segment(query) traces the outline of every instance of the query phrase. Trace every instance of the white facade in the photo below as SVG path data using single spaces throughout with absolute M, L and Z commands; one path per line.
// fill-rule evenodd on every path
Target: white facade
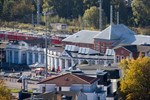
M 6 47 L 6 61 L 7 63 L 22 64 L 26 64 L 28 65 L 33 64 L 37 62 L 40 63 L 44 63 L 44 58 L 45 60 L 44 55 L 44 49 L 36 47 L 37 46 L 31 47 L 29 47 L 28 44 L 22 41 L 18 42 L 17 44 L 9 43 Z
M 59 66 L 60 71 L 62 69 L 68 69 L 70 67 L 75 65 L 76 64 L 80 64 L 85 60 L 90 64 L 92 65 L 97 64 L 97 65 L 100 64 L 102 65 L 106 63 L 113 63 L 114 57 L 112 56 L 104 56 L 94 55 L 90 55 L 92 53 L 97 53 L 99 52 L 83 48 L 76 47 L 74 50 L 79 50 L 78 52 L 82 50 L 88 50 L 88 52 L 83 52 L 86 53 L 90 53 L 90 54 L 84 54 L 76 53 L 66 50 L 62 51 L 64 52 L 57 51 L 58 48 L 53 49 L 49 49 L 47 52 L 48 64 L 48 68 L 52 70 L 53 69 L 55 69 L 56 72 Z M 36 46 L 31 47 L 26 43 L 22 41 L 21 41 L 17 43 L 19 44 L 15 44 L 11 43 L 10 44 L 6 46 L 6 61 L 7 63 L 24 64 L 31 65 L 37 63 L 45 63 L 46 51 L 46 49 L 44 48 L 39 48 Z
M 62 91 L 74 91 L 78 92 L 81 91 L 82 88 L 82 92 L 87 96 L 87 100 L 98 100 L 99 97 L 100 99 L 101 100 L 106 100 L 106 97 L 105 92 L 100 93 L 96 93 L 95 90 L 97 87 L 96 85 L 98 84 L 96 82 L 92 84 L 73 84 L 69 87 L 63 87 L 62 85 L 61 90 Z M 45 89 L 45 92 L 48 92 L 59 91 L 59 87 L 58 87 L 54 84 L 40 84 L 39 87 L 42 94 L 43 90 L 41 89 Z

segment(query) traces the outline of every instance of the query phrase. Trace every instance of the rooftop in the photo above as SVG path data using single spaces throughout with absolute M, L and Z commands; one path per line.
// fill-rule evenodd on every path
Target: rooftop
M 131 52 L 146 52 L 150 51 L 150 46 L 138 45 L 120 45 L 114 48 L 115 49 L 122 47 L 130 51 Z
M 100 32 L 98 31 L 92 31 L 86 30 L 82 30 L 78 32 L 73 34 L 74 35 L 71 35 L 61 41 L 67 42 L 80 43 L 84 43 L 93 44 L 94 42 L 94 38 L 92 38 Z
M 48 77 L 48 78 L 38 83 L 39 84 L 56 84 L 58 86 L 71 86 L 73 84 L 91 84 L 95 82 L 96 81 L 98 81 L 98 78 L 86 76 L 87 75 L 80 75 L 69 73 L 65 73 L 67 74 L 64 74 L 52 77 Z

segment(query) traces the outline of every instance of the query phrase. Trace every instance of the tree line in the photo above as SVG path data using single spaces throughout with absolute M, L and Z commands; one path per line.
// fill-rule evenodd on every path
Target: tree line
M 49 16 L 48 20 L 51 22 L 64 22 L 72 25 L 73 24 L 80 24 L 80 26 L 83 22 L 85 26 L 92 27 L 95 29 L 99 29 L 99 1 L 101 0 L 40 0 L 40 4 L 41 24 L 43 20 L 44 22 L 43 12 L 47 12 L 51 11 L 53 13 Z M 105 27 L 109 24 L 110 18 L 110 5 L 113 5 L 113 20 L 115 24 L 116 22 L 116 12 L 119 11 L 120 13 L 120 22 L 129 26 L 146 26 L 150 25 L 150 0 L 130 0 L 133 2 L 129 3 L 125 1 L 127 0 L 102 0 L 102 13 L 103 27 Z M 37 8 L 37 0 L 0 0 L 0 20 L 3 21 L 14 21 L 26 23 L 31 23 L 32 21 L 32 15 L 34 15 L 34 20 L 36 20 Z

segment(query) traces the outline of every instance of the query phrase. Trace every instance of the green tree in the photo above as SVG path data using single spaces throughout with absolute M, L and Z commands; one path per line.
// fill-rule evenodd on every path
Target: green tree
M 24 22 L 31 22 L 32 17 L 31 17 L 34 10 L 34 5 L 32 5 L 32 1 L 30 0 L 18 0 L 16 1 L 15 1 L 11 10 L 11 14 L 15 20 L 18 20 Z
M 11 100 L 11 95 L 10 91 L 5 85 L 4 81 L 2 80 L 0 80 L 0 100 Z
M 121 61 L 119 66 L 120 66 L 123 72 L 123 73 L 120 84 L 120 90 L 123 95 L 123 99 L 130 100 L 149 100 L 150 98 L 150 78 L 149 80 L 150 74 L 150 58 L 148 57 L 139 57 L 139 58 L 135 60 L 131 59 L 126 59 Z
M 145 26 L 150 25 L 150 9 L 149 11 L 150 7 L 150 0 L 133 0 L 132 3 L 132 7 L 134 18 L 135 23 L 138 25 Z
M 52 10 L 54 13 L 55 14 L 59 16 L 59 17 L 71 19 L 79 17 L 77 16 L 79 15 L 83 15 L 83 1 L 81 0 L 44 0 L 43 7 L 43 11 L 45 11 Z
M 99 9 L 95 6 L 91 7 L 91 8 L 86 10 L 84 14 L 84 18 L 88 25 L 89 26 L 93 26 L 91 27 L 98 28 L 99 26 Z
M 9 21 L 11 18 L 11 14 L 10 10 L 12 7 L 13 1 L 5 0 L 3 1 L 2 14 L 2 19 Z

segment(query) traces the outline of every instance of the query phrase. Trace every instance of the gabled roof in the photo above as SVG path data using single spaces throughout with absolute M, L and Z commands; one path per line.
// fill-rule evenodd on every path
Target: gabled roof
M 122 47 L 130 51 L 131 52 L 146 52 L 150 51 L 150 46 L 138 45 L 123 45 L 121 46 L 121 45 L 116 47 L 113 49 L 117 49 Z
M 121 24 L 115 25 L 113 24 L 111 25 L 105 29 L 93 38 L 97 39 L 101 39 L 112 40 L 116 40 L 124 38 L 131 38 L 129 36 L 137 34 L 135 32 L 131 30 L 127 27 L 125 25 Z
M 86 30 L 82 30 L 72 35 L 67 37 L 68 38 L 66 38 L 61 41 L 67 42 L 80 43 L 86 43 L 93 44 L 94 42 L 94 38 L 92 38 L 100 32 L 98 31 L 92 31 Z
M 39 84 L 56 84 L 58 86 L 71 86 L 73 84 L 91 84 L 99 80 L 98 78 L 91 77 L 83 75 L 79 75 L 70 73 L 66 73 L 68 74 L 65 74 L 53 77 L 50 77 L 38 83 Z

